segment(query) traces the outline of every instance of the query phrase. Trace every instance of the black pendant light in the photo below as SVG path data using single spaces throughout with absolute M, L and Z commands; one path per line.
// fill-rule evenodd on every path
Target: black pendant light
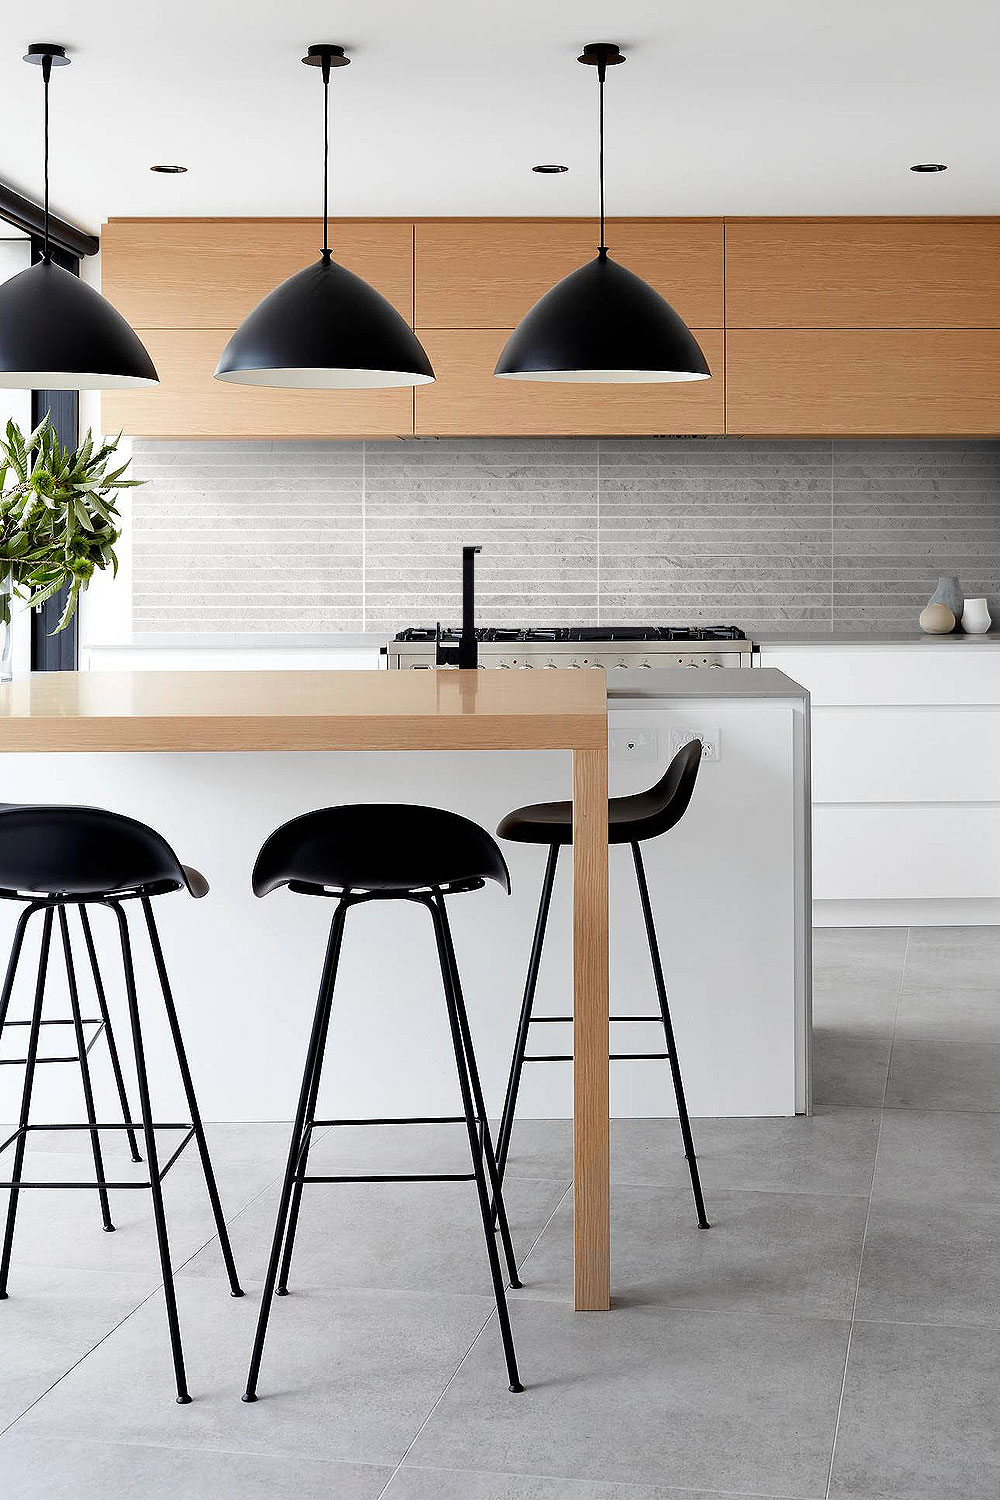
M 324 92 L 323 205 L 324 240 L 319 262 L 290 277 L 260 302 L 238 328 L 224 350 L 214 374 L 225 382 L 272 387 L 336 389 L 414 386 L 434 381 L 434 372 L 418 338 L 390 302 L 366 282 L 331 259 L 328 206 L 329 86 L 331 69 L 350 64 L 342 47 L 324 44 L 311 46 L 301 62 L 322 69 Z
M 75 275 L 52 262 L 49 234 L 49 82 L 52 68 L 70 64 L 64 48 L 52 43 L 31 44 L 23 60 L 41 67 L 44 92 L 44 231 L 42 260 L 0 285 L 0 388 L 63 390 L 119 389 L 156 385 L 158 375 L 148 354 L 135 332 L 105 298 Z
M 649 284 L 610 258 L 605 242 L 604 91 L 607 68 L 627 60 L 614 43 L 589 43 L 577 61 L 597 69 L 599 96 L 600 243 L 596 259 L 563 279 L 540 298 L 518 325 L 504 347 L 494 371 L 496 377 L 532 381 L 598 383 L 663 383 L 707 379 L 712 374 L 698 343 L 679 315 Z

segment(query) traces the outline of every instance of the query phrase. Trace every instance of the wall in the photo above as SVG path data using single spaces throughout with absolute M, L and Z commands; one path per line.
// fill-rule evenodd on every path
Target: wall
M 1000 619 L 1000 441 L 676 439 L 454 439 L 372 442 L 134 441 L 134 476 L 150 482 L 133 493 L 133 626 L 142 633 L 390 631 L 404 624 L 458 619 L 461 541 L 481 542 L 479 619 L 490 623 L 734 622 L 754 632 L 789 626 L 911 626 L 942 573 L 958 573 L 967 595 L 986 594 Z

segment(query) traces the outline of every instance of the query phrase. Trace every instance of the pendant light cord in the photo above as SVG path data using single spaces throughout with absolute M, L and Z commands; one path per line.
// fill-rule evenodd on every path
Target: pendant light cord
M 322 72 L 324 91 L 324 137 L 323 160 L 323 223 L 324 237 L 322 253 L 324 261 L 329 261 L 331 257 L 331 248 L 329 242 L 329 207 L 328 202 L 329 180 L 329 100 L 331 67 L 329 55 L 325 55 L 322 64 Z
M 605 132 L 604 95 L 606 72 L 606 64 L 602 57 L 598 64 L 599 98 L 599 183 L 600 205 L 600 241 L 598 252 L 603 259 L 607 254 L 607 247 L 605 241 L 605 159 L 604 136 Z
M 44 226 L 42 262 L 49 263 L 51 259 L 49 225 L 49 87 L 52 63 L 51 55 L 47 54 L 42 58 L 42 74 L 44 103 L 43 118 L 44 148 L 43 167 L 44 185 L 43 208 Z

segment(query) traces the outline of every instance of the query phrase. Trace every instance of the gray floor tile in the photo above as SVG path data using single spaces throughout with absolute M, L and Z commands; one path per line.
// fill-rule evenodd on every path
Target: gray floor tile
M 23 1191 L 19 1200 L 12 1275 L 24 1264 L 139 1274 L 147 1278 L 148 1290 L 159 1284 L 160 1270 L 149 1190 L 124 1190 L 110 1193 L 114 1234 L 103 1232 L 96 1193 L 79 1189 Z M 164 1180 L 164 1197 L 172 1262 L 176 1268 L 216 1236 L 216 1227 L 193 1141 Z M 232 1215 L 237 1205 L 248 1203 L 275 1177 L 272 1164 L 216 1163 L 225 1214 Z M 28 1152 L 25 1159 L 25 1173 L 37 1174 L 37 1180 L 92 1180 L 95 1166 L 89 1154 Z M 112 1180 L 141 1182 L 147 1175 L 145 1164 L 133 1164 L 129 1157 L 105 1152 L 105 1166 Z M 0 1214 L 6 1211 L 7 1192 L 0 1191 Z
M 1000 1112 L 1000 1045 L 974 1042 L 930 1041 L 897 1037 L 893 1050 L 885 1104 L 891 1107 Z
M 302 1288 L 363 1288 L 491 1294 L 491 1283 L 477 1194 L 473 1183 L 318 1184 L 304 1189 L 290 1284 Z M 516 1255 L 522 1259 L 570 1189 L 561 1182 L 510 1177 L 505 1186 L 505 1198 Z M 232 1221 L 230 1228 L 235 1257 L 242 1275 L 262 1280 L 272 1237 L 279 1192 L 272 1188 Z M 218 1245 L 214 1241 L 189 1263 L 184 1274 L 218 1275 Z M 310 1159 L 310 1171 L 326 1169 Z
M 857 1307 L 858 1317 L 906 1322 L 1000 1325 L 1000 1262 L 996 1250 L 1000 1239 L 1000 1207 L 995 1205 L 931 1204 L 925 1201 L 908 1202 L 878 1200 L 871 1205 Z
M 266 1495 L 269 1500 L 377 1500 L 393 1470 L 387 1467 L 318 1462 L 298 1456 L 207 1452 L 25 1435 L 12 1432 L 0 1440 L 0 1471 L 5 1494 L 18 1500 L 90 1500 L 99 1495 L 112 1500 L 232 1500 L 252 1500 Z
M 697 1119 L 692 1126 L 702 1179 L 706 1191 L 716 1188 L 744 1188 L 765 1191 L 869 1195 L 880 1113 L 874 1108 L 842 1108 L 818 1106 L 813 1117 L 750 1119 Z M 681 1193 L 689 1193 L 689 1176 L 676 1120 L 614 1120 L 611 1125 L 612 1175 L 615 1182 L 670 1187 Z
M 833 1500 L 994 1500 L 1000 1491 L 1000 1443 L 997 1438 L 997 1390 L 1000 1385 L 1000 1330 L 942 1328 L 861 1322 L 856 1325 L 852 1341 L 830 1493 Z
M 913 1040 L 943 1040 L 1000 1043 L 1000 977 L 993 986 L 966 987 L 955 984 L 946 984 L 907 978 L 901 992 L 896 1031 L 897 1036 Z
M 983 986 L 995 990 L 1000 972 L 1000 927 L 984 927 L 911 928 L 906 963 L 906 979 L 921 983 L 938 982 L 946 989 L 953 986 L 967 988 Z
M 892 1043 L 891 1037 L 860 1035 L 844 1031 L 827 1029 L 817 1026 L 813 1036 L 814 1100 L 817 1105 L 877 1106 L 882 1104 Z
M 706 1198 L 711 1229 L 698 1228 L 689 1194 L 665 1193 L 647 1188 L 616 1186 L 612 1197 L 615 1304 L 675 1306 L 686 1309 L 790 1312 L 827 1317 L 850 1317 L 856 1288 L 867 1205 L 866 1199 L 717 1190 Z M 570 1299 L 572 1284 L 572 1205 L 567 1199 L 521 1268 L 524 1290 L 515 1296 Z
M 230 1299 L 226 1282 L 186 1276 L 176 1284 L 193 1403 L 176 1406 L 161 1300 L 148 1302 L 21 1419 L 17 1432 L 164 1446 L 292 1455 L 307 1459 L 395 1466 L 492 1310 L 490 1299 L 389 1293 L 297 1294 L 275 1301 L 256 1404 L 240 1402 L 257 1312 L 257 1287 L 242 1299 Z M 491 1351 L 494 1379 L 510 1400 L 495 1323 L 482 1342 Z
M 873 1188 L 874 1202 L 893 1201 L 946 1205 L 967 1203 L 1000 1207 L 1000 1128 L 990 1115 L 964 1112 L 891 1110 L 883 1116 L 879 1138 L 878 1159 Z
M 0 1429 L 20 1415 L 138 1305 L 150 1290 L 142 1277 L 42 1269 L 26 1265 L 11 1281 L 9 1297 L 0 1306 Z
M 702 1488 L 708 1478 L 721 1489 L 787 1496 L 824 1494 L 843 1371 L 848 1325 L 843 1321 L 692 1313 L 658 1307 L 623 1307 L 601 1317 L 583 1317 L 553 1303 L 520 1300 L 514 1309 L 514 1325 L 525 1395 L 512 1399 L 496 1382 L 496 1351 L 481 1337 L 416 1441 L 403 1464 L 646 1484 L 654 1485 L 667 1476 L 678 1488 Z
M 629 1483 L 609 1483 L 530 1476 L 493 1474 L 404 1467 L 398 1471 L 385 1491 L 385 1500 L 718 1500 L 720 1492 L 668 1488 Z
M 901 926 L 879 927 L 838 927 L 814 928 L 813 933 L 814 964 L 823 969 L 839 963 L 864 963 L 869 973 L 899 973 L 908 945 L 908 928 Z

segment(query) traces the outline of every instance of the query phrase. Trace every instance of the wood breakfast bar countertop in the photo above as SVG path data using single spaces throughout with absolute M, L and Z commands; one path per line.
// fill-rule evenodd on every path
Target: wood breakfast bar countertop
M 440 669 L 408 672 L 368 671 L 95 672 L 35 673 L 0 685 L 0 752 L 509 751 L 566 750 L 573 756 L 574 1182 L 574 1298 L 578 1310 L 604 1310 L 610 1306 L 608 1036 L 608 722 L 604 672 L 555 669 L 537 673 Z

